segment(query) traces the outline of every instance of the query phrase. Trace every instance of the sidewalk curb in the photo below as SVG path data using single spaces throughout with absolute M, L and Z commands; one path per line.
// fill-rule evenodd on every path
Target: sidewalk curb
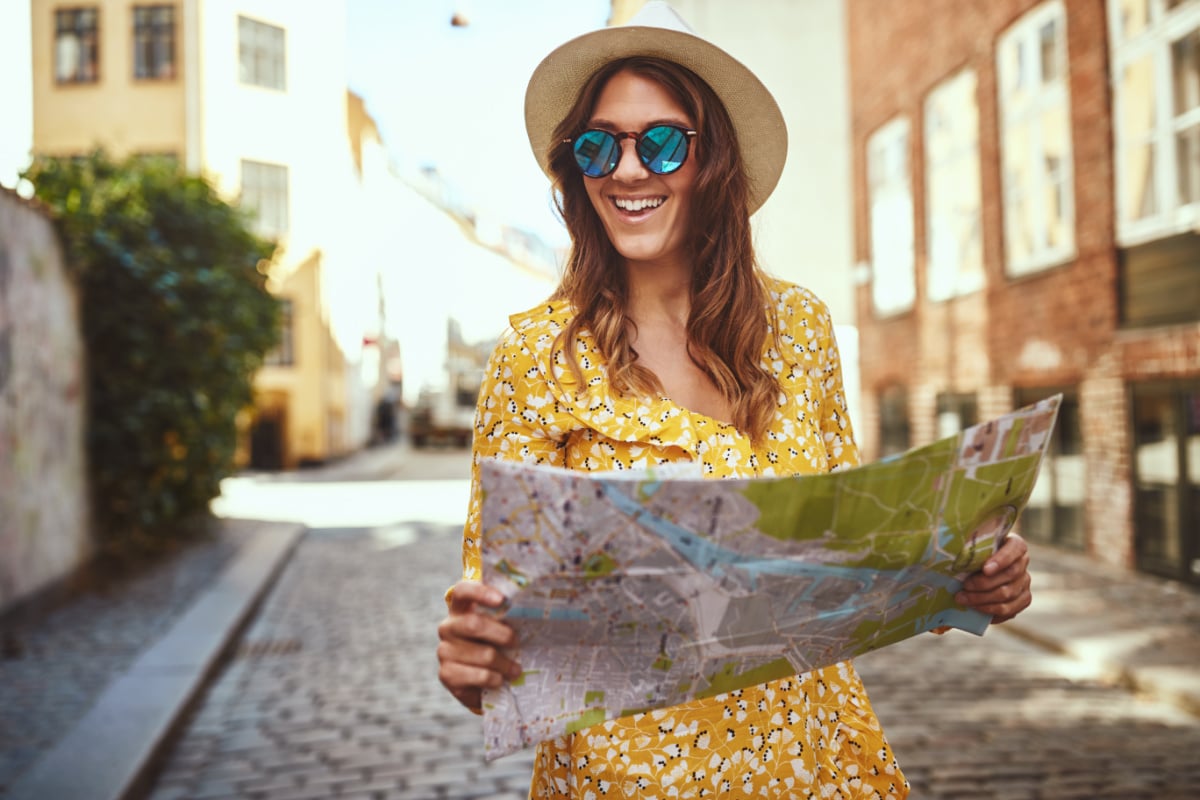
M 258 522 L 231 562 L 212 585 L 201 594 L 165 636 L 142 653 L 124 674 L 116 677 L 81 721 L 54 747 L 19 777 L 6 796 L 12 800 L 120 800 L 131 795 L 148 775 L 158 754 L 205 684 L 209 676 L 286 563 L 305 528 L 299 524 Z

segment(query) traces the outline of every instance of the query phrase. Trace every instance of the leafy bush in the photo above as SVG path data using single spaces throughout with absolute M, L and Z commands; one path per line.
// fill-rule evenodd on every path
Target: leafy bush
M 118 162 L 97 152 L 85 158 L 39 158 L 26 173 L 40 200 L 54 212 L 70 269 L 77 277 L 87 358 L 89 476 L 97 529 L 102 545 L 169 535 L 172 525 L 204 509 L 219 492 L 219 481 L 232 472 L 236 439 L 235 415 L 252 402 L 252 377 L 278 336 L 279 303 L 265 290 L 265 267 L 274 246 L 250 232 L 248 216 L 223 201 L 204 179 L 188 175 L 170 159 L 131 158 Z

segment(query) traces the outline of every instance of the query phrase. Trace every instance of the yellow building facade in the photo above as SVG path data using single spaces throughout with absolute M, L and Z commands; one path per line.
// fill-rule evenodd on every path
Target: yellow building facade
M 362 447 L 370 436 L 370 408 L 380 389 L 380 376 L 362 368 L 365 335 L 378 328 L 378 279 L 364 261 L 354 220 L 361 176 L 359 137 L 373 134 L 358 100 L 348 98 L 345 83 L 345 0 L 300 5 L 286 0 L 181 0 L 163 3 L 103 0 L 66 5 L 48 0 L 32 0 L 33 144 L 35 154 L 79 155 L 101 147 L 115 157 L 137 154 L 172 156 L 190 171 L 205 175 L 225 196 L 255 211 L 258 232 L 280 244 L 267 284 L 285 305 L 283 342 L 256 378 L 256 408 L 242 422 L 245 434 L 239 457 L 246 465 L 279 469 L 326 460 Z M 321 53 L 320 59 L 297 57 L 301 53 Z

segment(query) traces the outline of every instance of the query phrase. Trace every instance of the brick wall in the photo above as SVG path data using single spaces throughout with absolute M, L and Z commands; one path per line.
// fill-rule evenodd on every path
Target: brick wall
M 84 354 L 75 289 L 64 272 L 61 253 L 50 222 L 43 214 L 7 190 L 0 188 L 0 610 L 71 571 L 90 555 L 84 445 Z
M 872 132 L 901 113 L 909 118 L 917 297 L 914 310 L 889 319 L 874 318 L 869 284 L 857 288 L 856 309 L 860 328 L 865 456 L 875 458 L 878 391 L 892 384 L 907 385 L 914 445 L 933 438 L 936 395 L 943 391 L 976 391 L 981 418 L 1008 410 L 1014 388 L 1078 387 L 1087 467 L 1087 549 L 1103 561 L 1131 566 L 1133 547 L 1127 396 L 1128 380 L 1200 374 L 1200 325 L 1136 333 L 1118 330 L 1118 281 L 1105 0 L 1065 0 L 1074 179 L 1076 255 L 1065 263 L 1015 280 L 1005 274 L 996 61 L 998 36 L 1041 0 L 847 0 L 852 117 L 855 238 L 855 260 L 871 262 L 865 146 Z M 927 303 L 924 276 L 926 265 L 923 104 L 931 88 L 967 66 L 977 74 L 985 290 L 946 302 Z

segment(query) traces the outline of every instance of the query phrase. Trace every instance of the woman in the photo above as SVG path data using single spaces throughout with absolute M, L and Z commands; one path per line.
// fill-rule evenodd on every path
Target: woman
M 475 437 L 476 478 L 480 459 L 501 458 L 588 470 L 633 469 L 682 460 L 698 461 L 713 478 L 810 473 L 852 467 L 859 461 L 842 391 L 839 358 L 827 309 L 811 292 L 764 275 L 754 263 L 749 218 L 776 185 L 786 150 L 786 132 L 777 105 L 755 76 L 722 51 L 691 34 L 670 8 L 652 1 L 629 26 L 594 32 L 562 45 L 537 68 L 527 92 L 526 115 L 531 144 L 554 183 L 573 245 L 562 282 L 550 302 L 517 316 L 491 359 L 480 396 Z M 901 798 L 909 791 L 851 663 L 842 664 L 724 695 L 607 722 L 539 746 L 531 796 L 709 797 L 730 796 Z M 476 479 L 464 540 L 464 579 L 448 593 L 449 614 L 438 629 L 441 682 L 468 708 L 479 710 L 481 691 L 521 674 L 503 650 L 515 644 L 511 628 L 480 609 L 498 608 L 501 593 L 479 583 L 479 486 Z M 1026 545 L 1012 536 L 981 572 L 968 580 L 961 601 L 1003 621 L 1029 604 Z

